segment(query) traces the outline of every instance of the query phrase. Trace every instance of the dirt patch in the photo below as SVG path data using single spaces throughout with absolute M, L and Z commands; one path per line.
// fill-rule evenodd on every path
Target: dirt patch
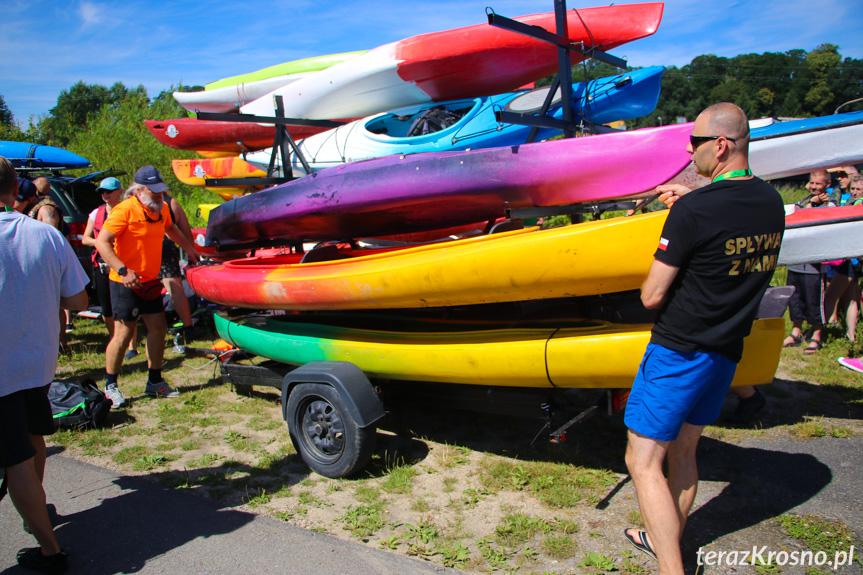
M 169 354 L 167 378 L 183 392 L 177 400 L 151 400 L 142 396 L 142 362 L 129 362 L 120 387 L 136 398 L 130 408 L 110 413 L 109 430 L 57 434 L 54 442 L 82 460 L 126 473 L 145 475 L 173 488 L 184 489 L 306 528 L 472 572 L 568 573 L 601 572 L 652 573 L 657 564 L 629 547 L 622 536 L 624 528 L 640 523 L 635 493 L 624 466 L 625 429 L 620 415 L 597 416 L 577 426 L 562 445 L 545 442 L 542 420 L 488 415 L 407 404 L 394 411 L 380 424 L 373 462 L 356 479 L 329 479 L 310 472 L 294 450 L 282 418 L 279 393 L 267 388 L 256 389 L 249 397 L 238 394 L 217 379 L 206 359 L 186 359 Z M 774 518 L 816 501 L 833 479 L 825 464 L 809 455 L 770 449 L 769 443 L 852 440 L 863 433 L 863 388 L 795 381 L 797 357 L 787 352 L 773 385 L 762 387 L 770 401 L 752 426 L 741 429 L 720 424 L 707 429 L 698 458 L 703 480 L 683 543 L 690 571 L 695 572 L 695 551 L 749 549 L 755 542 L 773 550 L 792 550 L 802 545 L 787 535 Z M 574 393 L 572 403 L 587 405 L 598 399 L 595 393 Z M 755 567 L 711 568 L 710 573 L 755 572 Z M 824 518 L 846 520 L 824 507 Z M 732 410 L 737 400 L 729 396 L 724 412 Z M 859 563 L 840 572 L 861 573 Z M 786 567 L 782 572 L 803 573 L 803 569 Z

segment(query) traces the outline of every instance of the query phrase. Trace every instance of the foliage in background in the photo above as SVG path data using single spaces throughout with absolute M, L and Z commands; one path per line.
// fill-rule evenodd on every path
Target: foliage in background
M 157 141 L 144 125 L 144 120 L 161 120 L 185 116 L 185 110 L 177 104 L 171 95 L 173 87 L 150 101 L 144 88 L 140 87 L 118 101 L 101 107 L 97 112 L 88 116 L 87 130 L 74 132 L 66 148 L 87 158 L 97 170 L 112 168 L 124 170 L 127 175 L 119 178 L 125 186 L 131 185 L 134 172 L 143 165 L 149 164 L 156 167 L 171 190 L 171 194 L 182 204 L 194 227 L 203 225 L 203 221 L 194 219 L 197 203 L 221 203 L 220 199 L 210 191 L 182 184 L 176 177 L 171 166 L 171 159 L 183 159 L 197 157 L 194 152 L 170 148 Z
M 811 117 L 832 114 L 837 107 L 851 100 L 863 97 L 863 60 L 842 57 L 835 44 L 823 44 L 810 52 L 798 49 L 780 53 L 746 54 L 729 58 L 712 55 L 698 56 L 682 68 L 668 67 L 662 79 L 662 90 L 657 108 L 652 114 L 631 123 L 631 127 L 643 127 L 674 123 L 679 117 L 691 122 L 703 108 L 718 101 L 731 101 L 741 106 L 750 118 L 769 117 Z M 857 103 L 842 108 L 843 112 L 863 110 L 863 104 Z

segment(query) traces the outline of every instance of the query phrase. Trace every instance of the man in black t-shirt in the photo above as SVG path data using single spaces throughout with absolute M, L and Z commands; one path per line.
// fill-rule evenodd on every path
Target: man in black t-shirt
M 775 269 L 784 228 L 783 200 L 771 186 L 753 176 L 748 163 L 749 127 L 744 111 L 732 103 L 719 103 L 704 110 L 695 121 L 688 149 L 699 174 L 711 178 L 712 184 L 694 191 L 679 185 L 659 186 L 660 199 L 671 207 L 647 278 L 642 286 L 641 300 L 647 308 L 659 310 L 648 346 L 627 403 L 625 421 L 629 429 L 626 462 L 636 489 L 647 531 L 627 529 L 624 536 L 639 549 L 659 558 L 661 575 L 684 573 L 679 541 L 697 489 L 696 447 L 704 426 L 715 422 L 743 351 L 743 338 L 748 335 L 760 302 Z M 663 461 L 668 457 L 668 479 L 663 473 Z

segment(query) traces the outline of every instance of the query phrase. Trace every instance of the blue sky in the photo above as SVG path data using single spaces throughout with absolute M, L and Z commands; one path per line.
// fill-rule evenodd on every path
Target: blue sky
M 108 86 L 120 80 L 129 88 L 143 83 L 151 97 L 177 83 L 195 86 L 291 60 L 339 52 L 367 49 L 413 35 L 485 22 L 485 6 L 491 6 L 496 13 L 510 17 L 554 10 L 553 0 L 376 0 L 327 2 L 319 0 L 225 2 L 221 0 L 192 1 L 130 0 L 122 2 L 93 1 L 4 0 L 0 25 L 0 93 L 19 122 L 47 113 L 61 92 L 79 80 Z M 686 64 L 697 55 L 709 53 L 724 56 L 799 48 L 809 51 L 825 41 L 839 45 L 842 56 L 863 58 L 863 12 L 858 0 L 757 0 L 710 3 L 699 0 L 668 0 L 661 25 L 656 35 L 621 47 L 612 52 L 636 66 Z M 610 4 L 606 2 L 567 0 L 568 9 Z

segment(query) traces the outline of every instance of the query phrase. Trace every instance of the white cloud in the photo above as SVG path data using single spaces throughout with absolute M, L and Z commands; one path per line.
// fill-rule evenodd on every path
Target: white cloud
M 86 29 L 95 27 L 102 23 L 104 19 L 105 9 L 101 6 L 92 2 L 81 2 L 79 6 L 79 13 L 83 22 L 82 27 Z

